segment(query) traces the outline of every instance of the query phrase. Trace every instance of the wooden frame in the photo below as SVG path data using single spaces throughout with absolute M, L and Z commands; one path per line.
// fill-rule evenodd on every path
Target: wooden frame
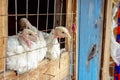
M 73 73 L 72 78 L 73 80 L 77 80 L 77 78 L 78 74 L 77 76 L 78 67 L 77 69 L 78 63 L 77 65 L 78 57 L 77 55 L 78 51 L 78 43 L 77 45 L 78 41 L 78 33 L 77 35 L 78 31 L 78 0 L 71 0 L 67 0 L 67 6 L 66 4 L 67 10 L 66 9 L 67 13 L 72 13 L 74 14 L 70 14 L 65 17 L 67 17 L 66 20 L 66 26 L 70 31 L 71 29 L 72 24 L 75 24 L 76 26 L 76 32 L 73 32 L 71 31 L 72 34 L 71 34 L 73 38 L 73 42 L 75 45 L 72 45 L 68 43 L 67 44 L 68 47 L 67 48 L 70 52 L 70 48 L 73 46 L 73 53 L 74 51 L 73 60 Z M 66 42 L 70 42 L 70 40 L 69 40 Z M 73 3 L 73 6 L 70 5 L 72 5 Z M 73 2 L 74 1 L 74 5 Z
M 103 62 L 102 60 L 103 63 L 102 72 L 101 75 L 102 73 L 101 77 L 102 75 L 101 80 L 108 80 L 109 78 L 109 68 L 110 54 L 110 31 L 112 23 L 111 24 L 112 20 L 112 1 L 110 0 L 106 0 L 105 7 L 105 13 L 104 18 L 105 16 L 104 21 L 104 29 L 103 40 L 104 38 L 103 43 L 103 54 L 102 52 L 103 56 Z
M 6 49 L 6 45 L 7 41 L 6 43 L 7 39 L 7 28 L 8 24 L 4 24 L 9 22 L 7 21 L 8 19 L 7 15 L 6 17 L 7 13 L 7 7 L 8 3 L 7 5 L 7 0 L 0 0 L 0 72 L 4 71 L 5 69 L 5 59 Z M 3 58 L 4 58 L 4 59 L 3 60 Z

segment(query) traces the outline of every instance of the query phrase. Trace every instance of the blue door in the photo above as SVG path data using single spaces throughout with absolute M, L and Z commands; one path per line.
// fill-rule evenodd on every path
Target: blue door
M 100 67 L 101 51 L 102 38 L 103 20 L 102 22 L 103 11 L 102 13 L 103 4 L 102 0 L 78 0 L 79 4 L 78 2 L 78 11 L 79 21 L 78 19 L 79 27 L 79 36 L 78 40 L 79 42 L 78 59 L 78 79 L 81 80 L 99 80 L 100 72 Z

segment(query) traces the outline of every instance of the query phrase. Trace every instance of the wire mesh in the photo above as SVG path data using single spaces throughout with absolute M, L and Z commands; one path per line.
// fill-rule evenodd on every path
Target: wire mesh
M 73 15 L 75 15 L 74 11 L 73 11 L 70 13 L 66 13 L 66 0 L 37 0 L 33 1 L 27 0 L 23 1 L 25 0 L 7 0 L 8 3 L 8 13 L 7 15 L 4 11 L 5 9 L 3 8 L 7 7 L 7 4 L 5 7 L 4 5 L 5 1 L 3 0 L 2 1 L 2 14 L 0 14 L 0 17 L 2 17 L 2 26 L 3 32 L 1 36 L 0 34 L 0 39 L 8 39 L 8 37 L 9 36 L 18 35 L 19 32 L 23 30 L 20 29 L 20 25 L 18 23 L 20 19 L 21 18 L 26 17 L 32 24 L 36 26 L 37 29 L 44 32 L 49 33 L 56 27 L 56 23 L 59 22 L 59 24 L 57 25 L 64 26 L 66 25 L 66 16 L 68 15 L 72 15 L 72 19 L 73 21 Z M 65 67 L 61 72 L 60 69 L 61 71 L 60 65 L 61 67 L 61 62 L 59 62 L 59 66 L 56 68 L 59 68 L 59 72 L 55 74 L 56 73 L 50 74 L 52 73 L 48 74 L 40 73 L 40 71 L 39 70 L 35 71 L 37 72 L 37 76 L 38 78 L 41 77 L 40 74 L 43 75 L 45 75 L 46 78 L 47 76 L 46 80 L 51 80 L 57 76 L 58 76 L 59 80 L 61 80 L 61 76 L 63 72 L 64 73 L 68 71 L 68 67 Z M 3 72 L 4 74 L 3 76 L 4 80 L 6 79 L 7 71 L 9 70 L 6 70 L 6 59 L 10 57 L 16 56 L 20 54 L 24 54 L 27 53 L 27 55 L 31 52 L 37 50 L 39 50 L 48 46 L 49 45 L 45 45 L 47 46 L 41 47 L 27 51 L 25 50 L 24 52 L 17 54 L 9 56 L 6 56 L 0 57 L 0 59 L 5 59 L 4 64 L 5 67 Z M 4 30 L 4 27 L 6 23 L 4 17 L 8 17 L 8 36 L 4 35 L 6 30 Z M 63 39 L 59 39 L 59 43 L 56 44 L 56 42 L 54 45 L 60 44 L 61 48 L 65 48 L 65 45 L 67 40 Z M 58 5 L 57 1 L 60 1 L 59 6 L 60 4 L 60 10 L 61 11 L 57 12 L 57 7 L 56 2 Z M 28 71 L 26 74 L 26 79 L 29 80 L 31 76 L 30 75 Z M 46 65 L 50 65 L 57 61 L 51 61 L 53 62 L 46 61 L 49 63 L 43 64 Z M 14 79 L 21 80 L 21 75 L 17 74 L 15 75 L 18 77 Z M 73 53 L 73 49 L 67 52 L 72 53 Z M 71 22 L 71 26 L 72 25 L 74 21 Z M 74 0 L 72 6 L 74 6 Z M 55 19 L 59 17 L 59 20 Z M 3 47 L 1 44 L 0 47 Z M 61 58 L 58 60 L 61 61 Z M 72 45 L 74 45 L 73 42 L 72 43 Z M 73 61 L 71 64 L 73 65 Z M 31 5 L 35 4 L 34 5 L 34 6 Z M 71 40 L 73 41 L 75 39 Z M 16 45 L 15 45 L 16 47 L 18 46 Z M 73 55 L 74 54 L 70 55 L 73 56 Z M 51 7 L 52 4 L 52 9 Z M 51 65 L 50 67 L 52 67 Z M 42 8 L 44 9 L 41 9 Z M 7 46 L 6 47 L 7 49 Z M 69 59 L 68 60 L 69 62 Z M 38 67 L 39 69 L 39 66 Z

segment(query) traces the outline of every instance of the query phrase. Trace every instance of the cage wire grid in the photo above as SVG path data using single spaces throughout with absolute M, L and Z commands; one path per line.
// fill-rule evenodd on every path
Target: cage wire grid
M 50 7 L 49 2 L 51 0 L 47 0 L 47 6 L 46 13 L 40 13 L 40 1 L 42 0 L 38 0 L 37 9 L 37 13 L 35 14 L 30 14 L 29 11 L 29 0 L 26 0 L 26 13 L 22 14 L 18 14 L 18 0 L 14 0 L 15 4 L 14 6 L 15 8 L 15 14 L 6 14 L 4 10 L 5 10 L 5 5 L 4 7 L 5 2 L 6 1 L 2 0 L 2 15 L 1 14 L 0 16 L 2 16 L 2 22 L 3 22 L 2 25 L 3 33 L 2 31 L 2 36 L 0 36 L 0 38 L 8 38 L 9 34 L 9 33 L 8 31 L 8 36 L 5 35 L 5 31 L 4 28 L 5 24 L 5 20 L 4 17 L 7 16 L 8 18 L 11 17 L 15 17 L 15 26 L 16 30 L 15 28 L 15 34 L 13 35 L 17 35 L 18 31 L 18 17 L 21 17 L 21 19 L 23 15 L 24 16 L 29 20 L 29 17 L 33 16 L 37 16 L 36 24 L 37 30 L 40 26 L 39 25 L 39 20 L 40 16 L 46 16 L 46 23 L 45 28 L 44 30 L 40 30 L 44 32 L 50 31 L 56 27 L 55 25 L 56 17 L 57 16 L 61 17 L 60 18 L 59 22 L 61 27 L 63 24 L 62 25 L 63 16 L 70 15 L 72 15 L 72 19 L 73 19 L 73 15 L 75 15 L 75 14 L 72 10 L 72 13 L 69 13 L 63 12 L 63 8 L 67 7 L 64 5 L 63 6 L 63 1 L 65 0 L 61 0 L 60 6 L 61 4 L 60 11 L 61 12 L 56 12 L 56 6 L 57 0 L 54 0 L 54 11 L 53 13 L 49 13 L 49 5 Z M 49 20 L 48 20 L 50 15 L 54 16 L 53 17 L 53 27 L 50 29 L 48 29 L 48 26 Z M 73 49 L 74 46 L 73 45 L 74 44 L 72 40 L 71 42 L 72 42 L 72 45 L 73 47 L 70 48 L 72 49 L 68 52 L 72 53 L 70 55 L 71 60 L 70 61 L 71 65 L 75 65 L 73 63 L 72 57 L 73 59 L 73 53 L 74 55 Z M 6 68 L 6 64 L 3 65 L 5 66 L 4 70 L 4 77 L 3 75 L 4 80 L 6 79 L 6 75 L 7 71 Z M 58 40 L 60 44 L 64 43 L 65 46 L 66 40 L 61 41 L 61 39 Z M 34 50 L 28 51 L 26 51 L 20 54 L 22 54 L 27 53 L 33 51 L 38 49 L 35 49 Z M 5 59 L 4 62 L 5 63 L 6 63 L 6 60 L 7 56 L 3 57 L 0 58 L 1 59 Z M 50 74 L 48 75 L 48 73 L 46 76 L 53 76 L 54 78 L 54 75 Z M 27 78 L 28 80 L 30 76 L 28 75 L 30 74 L 27 74 Z M 72 0 L 73 2 L 72 6 L 74 6 L 74 0 Z M 13 56 L 20 55 L 18 54 L 14 55 L 11 56 Z M 72 25 L 74 22 L 74 21 L 70 24 Z M 72 74 L 72 69 L 71 71 L 71 76 Z M 17 76 L 21 76 L 18 74 L 17 74 Z M 7 0 L 8 3 L 10 0 Z M 38 73 L 39 75 L 39 71 L 37 71 Z M 57 73 L 58 75 L 61 73 Z M 20 80 L 19 77 L 18 78 L 18 80 Z M 7 51 L 7 46 L 6 49 Z M 41 49 L 42 48 L 44 47 L 41 47 Z M 73 40 L 75 39 L 71 39 Z M 54 45 L 56 45 L 55 43 Z M 1 45 L 0 47 L 2 47 Z M 47 46 L 43 46 L 45 47 Z M 38 50 L 39 49 L 40 49 L 39 47 Z M 9 57 L 11 57 L 10 55 Z M 50 62 L 49 64 L 51 64 Z M 65 69 L 64 71 L 66 71 Z M 73 9 L 74 11 L 74 8 Z M 66 22 L 66 19 L 65 20 Z M 9 20 L 8 21 L 9 23 Z

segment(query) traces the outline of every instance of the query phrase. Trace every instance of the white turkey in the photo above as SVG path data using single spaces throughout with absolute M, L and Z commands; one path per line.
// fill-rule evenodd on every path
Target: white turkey
M 26 18 L 21 18 L 19 22 L 20 25 L 22 29 L 25 29 L 26 28 L 31 30 L 36 33 L 37 33 L 37 34 L 39 37 L 39 45 L 38 43 L 39 49 L 38 48 L 39 51 L 38 56 L 38 60 L 39 62 L 43 60 L 46 54 L 47 49 L 46 46 L 46 42 L 41 32 L 39 32 L 37 28 L 30 23 Z
M 65 38 L 66 37 L 71 38 L 70 34 L 69 33 L 68 29 L 62 26 L 59 26 L 57 27 L 50 32 L 50 34 L 44 33 L 42 34 L 45 35 L 44 37 L 46 41 L 47 45 L 47 49 L 46 58 L 51 59 L 49 60 L 53 60 L 59 57 L 61 52 L 60 45 L 59 41 L 58 43 L 58 38 Z
M 40 31 L 38 31 L 38 35 L 39 35 L 41 39 L 41 35 L 42 37 L 43 35 L 47 45 L 47 50 L 46 57 L 49 59 L 55 59 L 59 57 L 60 55 L 60 44 L 59 44 L 57 39 L 59 38 L 63 38 L 67 37 L 71 38 L 70 34 L 69 33 L 68 29 L 62 26 L 59 26 L 57 27 L 50 32 L 50 34 Z M 33 31 L 37 31 L 36 27 L 32 25 L 31 24 L 26 18 L 21 18 L 20 23 L 20 24 L 24 24 L 22 26 L 23 30 L 25 28 L 31 29 Z
M 34 49 L 36 49 L 40 46 L 36 45 L 39 43 L 38 38 L 34 32 L 30 30 L 26 29 L 25 29 L 21 32 L 17 34 L 19 35 L 8 36 L 7 53 L 7 59 L 6 66 L 7 64 L 7 69 L 11 70 L 15 70 L 18 74 L 21 74 L 30 70 L 33 69 L 37 68 L 38 64 L 38 62 L 37 53 L 40 51 L 36 50 Z

